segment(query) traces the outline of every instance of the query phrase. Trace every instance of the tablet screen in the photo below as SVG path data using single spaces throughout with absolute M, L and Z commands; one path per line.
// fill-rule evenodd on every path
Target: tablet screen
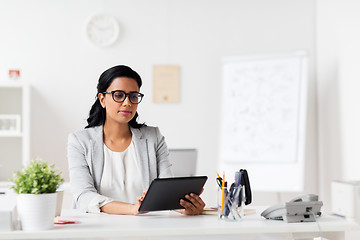
M 198 195 L 200 194 L 206 181 L 207 181 L 207 176 L 195 176 L 193 177 L 186 177 L 166 178 L 162 178 L 154 179 L 150 185 L 150 186 L 139 209 L 139 212 L 144 212 L 165 210 L 182 209 L 184 208 L 180 204 L 180 199 L 184 199 L 186 194 L 194 193 Z

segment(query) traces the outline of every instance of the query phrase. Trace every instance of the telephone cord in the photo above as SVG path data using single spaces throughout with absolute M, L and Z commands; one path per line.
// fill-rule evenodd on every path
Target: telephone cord
M 317 220 L 316 216 L 312 210 L 308 210 L 308 212 L 310 212 L 313 216 L 315 220 L 315 221 L 317 224 L 319 231 L 320 236 L 320 240 L 324 239 L 322 237 L 322 231 L 320 225 Z

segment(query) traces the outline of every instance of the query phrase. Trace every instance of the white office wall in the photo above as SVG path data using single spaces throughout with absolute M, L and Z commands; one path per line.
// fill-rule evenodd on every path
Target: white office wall
M 341 16 L 339 38 L 339 46 L 340 50 L 339 55 L 339 82 L 340 110 L 341 121 L 340 122 L 340 128 L 342 131 L 341 139 L 343 148 L 342 154 L 343 164 L 343 180 L 360 180 L 360 176 L 359 172 L 360 166 L 360 110 L 360 95 L 360 69 L 359 65 L 360 49 L 360 31 L 357 31 L 358 27 L 360 24 L 360 18 L 359 14 L 360 10 L 360 2 L 352 0 L 353 1 L 346 0 L 350 4 L 342 3 Z
M 198 148 L 198 173 L 210 176 L 204 198 L 213 199 L 216 193 L 212 193 L 217 163 L 220 109 L 221 63 L 222 57 L 256 53 L 279 53 L 300 50 L 308 51 L 310 58 L 310 71 L 306 157 L 306 192 L 317 192 L 317 177 L 316 87 L 314 76 L 315 30 L 315 2 L 311 0 L 194 0 L 68 0 L 0 0 L 0 78 L 6 78 L 7 68 L 18 67 L 22 70 L 22 77 L 32 85 L 31 111 L 31 154 L 40 156 L 61 168 L 67 177 L 66 146 L 68 133 L 85 127 L 88 112 L 96 94 L 96 85 L 99 75 L 107 68 L 117 64 L 125 64 L 134 68 L 143 78 L 144 84 L 141 90 L 145 95 L 144 101 L 139 106 L 140 119 L 150 125 L 159 126 L 170 148 Z M 181 66 L 181 102 L 177 104 L 153 104 L 152 99 L 152 68 L 153 64 L 176 64 Z M 103 12 L 113 15 L 120 21 L 122 33 L 117 45 L 103 49 L 94 46 L 87 41 L 84 34 L 86 22 L 92 15 Z M 270 205 L 269 194 L 263 200 Z
M 328 200 L 327 209 L 331 206 L 330 195 L 331 191 L 330 186 L 332 180 L 359 180 L 360 158 L 359 138 L 360 134 L 360 109 L 358 105 L 360 101 L 360 72 L 359 64 L 360 48 L 359 44 L 360 40 L 360 32 L 357 30 L 360 23 L 360 2 L 355 0 L 317 0 L 317 62 L 318 101 L 319 103 L 319 135 L 320 193 Z

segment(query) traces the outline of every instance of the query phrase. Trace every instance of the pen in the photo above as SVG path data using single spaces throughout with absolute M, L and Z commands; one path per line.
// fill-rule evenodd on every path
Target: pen
M 224 216 L 228 216 L 230 212 L 232 212 L 231 208 L 233 199 L 232 200 L 233 195 L 232 197 L 232 192 L 234 188 L 234 182 L 231 186 L 229 191 L 226 189 L 224 192 L 225 197 L 224 208 L 223 214 Z M 225 181 L 225 188 L 227 188 L 227 184 Z
M 243 189 L 242 188 L 243 186 L 241 184 L 242 176 L 242 172 L 240 171 L 236 172 L 235 173 L 235 181 L 236 191 L 235 191 L 233 199 L 234 199 L 234 203 L 238 203 L 236 204 L 240 207 L 242 203 L 243 199 L 242 198 Z M 239 194 L 236 193 L 240 192 L 239 193 Z
M 222 179 L 221 178 L 217 178 L 216 180 L 218 185 L 221 190 L 222 187 Z
M 237 172 L 235 172 L 235 186 L 238 187 L 241 183 L 241 172 L 239 171 Z

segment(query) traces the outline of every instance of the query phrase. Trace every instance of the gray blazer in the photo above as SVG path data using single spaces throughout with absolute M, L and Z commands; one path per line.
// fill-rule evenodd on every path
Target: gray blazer
M 103 125 L 97 127 L 89 128 L 69 134 L 68 141 L 68 150 L 67 154 L 69 167 L 71 189 L 76 207 L 86 211 L 90 201 L 99 195 L 100 182 L 102 177 L 104 162 L 104 158 L 103 149 L 104 145 L 103 140 Z M 139 129 L 131 128 L 133 142 L 136 150 L 138 163 L 142 176 L 141 182 L 144 190 L 148 188 L 152 180 L 159 177 L 172 177 L 171 166 L 168 158 L 169 154 L 166 142 L 157 127 L 144 126 Z

